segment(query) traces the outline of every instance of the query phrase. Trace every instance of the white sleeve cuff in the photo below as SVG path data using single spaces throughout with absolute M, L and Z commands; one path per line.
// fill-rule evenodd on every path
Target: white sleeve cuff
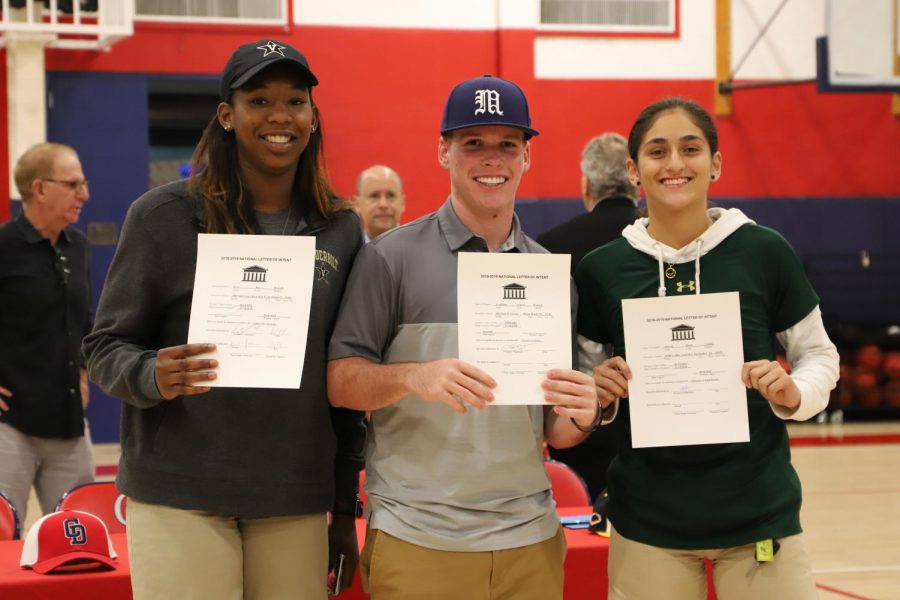
M 593 368 L 605 360 L 607 357 L 603 344 L 594 341 L 581 335 L 577 335 L 578 357 L 578 370 L 587 374 L 592 374 Z
M 823 324 L 820 310 L 817 305 L 807 316 L 790 328 L 775 335 L 786 351 L 788 361 L 792 367 L 791 376 L 800 391 L 800 405 L 794 410 L 771 404 L 773 412 L 781 419 L 801 421 L 809 419 L 825 409 L 828 403 L 830 392 L 836 385 L 839 375 L 839 358 L 836 348 L 829 338 Z
M 618 412 L 620 399 L 616 398 L 608 407 L 604 409 L 604 413 L 603 418 L 601 422 L 601 426 L 607 425 L 614 421 L 617 416 Z

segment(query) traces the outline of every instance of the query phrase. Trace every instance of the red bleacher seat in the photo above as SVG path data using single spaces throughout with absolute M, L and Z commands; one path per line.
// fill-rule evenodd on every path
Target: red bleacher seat
M 0 541 L 5 541 L 19 539 L 20 534 L 18 514 L 14 506 L 7 496 L 0 492 Z
M 564 463 L 548 459 L 544 464 L 550 479 L 554 499 L 558 507 L 575 507 L 591 505 L 591 499 L 586 485 L 582 478 L 570 467 Z
M 126 525 L 126 497 L 118 491 L 113 482 L 94 482 L 77 486 L 62 496 L 56 507 L 56 511 L 65 510 L 78 510 L 90 513 L 100 518 L 106 525 L 110 533 L 124 533 Z

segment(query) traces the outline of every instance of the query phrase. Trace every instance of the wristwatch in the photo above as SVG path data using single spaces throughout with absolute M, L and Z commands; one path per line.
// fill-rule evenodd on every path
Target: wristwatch
M 358 493 L 354 495 L 354 500 L 335 500 L 332 511 L 332 514 L 339 514 L 352 515 L 356 518 L 359 518 L 363 516 L 363 505 Z
M 597 430 L 601 425 L 603 418 L 603 407 L 599 400 L 597 402 L 597 410 L 593 421 L 590 426 L 586 427 L 581 426 L 575 419 L 570 417 L 570 419 L 575 427 L 580 431 L 586 433 L 591 433 Z

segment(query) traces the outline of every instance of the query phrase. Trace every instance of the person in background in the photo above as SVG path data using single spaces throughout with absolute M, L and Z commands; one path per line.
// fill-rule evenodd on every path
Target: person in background
M 29 494 L 33 484 L 43 513 L 52 512 L 61 496 L 75 486 L 94 480 L 94 458 L 85 413 L 89 399 L 89 387 L 81 350 L 82 338 L 90 331 L 92 318 L 88 243 L 85 235 L 74 227 L 90 194 L 78 155 L 72 147 L 57 143 L 40 143 L 28 149 L 15 164 L 14 179 L 22 201 L 22 211 L 14 221 L 0 225 L 0 490 L 11 499 L 24 523 Z
M 282 598 L 326 599 L 329 564 L 345 555 L 342 586 L 349 588 L 358 558 L 355 520 L 364 428 L 361 413 L 329 407 L 325 379 L 325 353 L 351 264 L 362 242 L 360 223 L 349 203 L 337 199 L 321 167 L 322 117 L 311 92 L 318 82 L 305 57 L 290 45 L 265 39 L 238 47 L 222 70 L 220 102 L 196 149 L 192 177 L 149 191 L 130 207 L 99 305 L 96 326 L 84 343 L 91 378 L 109 394 L 122 400 L 122 454 L 117 485 L 128 498 L 128 540 L 135 600 L 224 598 L 254 600 Z M 207 354 L 216 348 L 208 343 L 187 344 L 199 233 L 315 236 L 316 253 L 306 352 L 300 389 L 208 387 L 207 383 L 216 379 L 218 362 Z
M 381 165 L 374 165 L 362 171 L 358 176 L 356 195 L 354 199 L 355 207 L 362 220 L 365 241 L 368 242 L 383 233 L 398 226 L 405 208 L 405 197 L 400 176 L 392 168 Z
M 531 160 L 532 127 L 525 95 L 512 81 L 486 76 L 461 82 L 449 94 L 438 141 L 438 161 L 449 173 L 450 195 L 438 211 L 389 231 L 363 247 L 354 267 L 329 350 L 329 397 L 334 405 L 371 411 L 366 468 L 368 532 L 361 562 L 362 579 L 372 600 L 428 598 L 435 600 L 561 600 L 565 543 L 541 453 L 543 440 L 555 446 L 575 445 L 600 424 L 603 414 L 592 378 L 565 365 L 549 371 L 542 385 L 547 405 L 489 406 L 495 382 L 490 374 L 457 358 L 457 257 L 460 252 L 546 252 L 523 233 L 514 212 L 515 194 Z M 578 299 L 573 290 L 573 311 Z
M 587 213 L 576 217 L 545 232 L 535 239 L 551 253 L 572 254 L 571 267 L 573 274 L 578 264 L 587 253 L 621 236 L 622 230 L 639 218 L 637 189 L 631 182 L 626 166 L 628 157 L 627 140 L 617 132 L 607 132 L 591 139 L 584 147 L 580 164 L 582 198 Z M 609 464 L 615 454 L 618 438 L 623 432 L 622 420 L 618 419 L 593 433 L 581 444 L 565 449 L 550 448 L 550 456 L 574 469 L 586 481 L 591 499 L 596 499 L 606 488 L 606 477 Z M 590 354 L 596 352 L 598 348 L 591 348 Z M 587 341 L 582 339 L 580 345 Z
M 631 224 L 640 216 L 637 207 L 639 196 L 629 177 L 625 162 L 628 158 L 627 141 L 622 135 L 614 132 L 606 132 L 591 139 L 584 147 L 580 164 L 582 199 L 587 212 L 544 232 L 535 239 L 552 253 L 567 253 L 572 255 L 571 269 L 573 273 L 579 262 L 587 253 L 604 244 L 620 237 L 622 229 Z
M 807 420 L 825 408 L 838 376 L 838 355 L 823 326 L 818 299 L 790 245 L 776 231 L 755 224 L 739 210 L 708 207 L 709 185 L 721 177 L 723 161 L 714 120 L 703 108 L 688 99 L 666 98 L 643 109 L 630 131 L 628 168 L 633 184 L 643 186 L 649 215 L 623 230 L 623 237 L 587 254 L 575 271 L 580 295 L 579 333 L 595 342 L 612 344 L 614 354 L 593 369 L 599 395 L 607 400 L 627 397 L 633 374 L 626 360 L 622 300 L 690 295 L 702 293 L 739 292 L 744 364 L 734 366 L 746 389 L 749 442 L 632 448 L 629 427 L 609 468 L 609 519 L 612 525 L 608 571 L 610 599 L 660 598 L 688 600 L 706 597 L 705 559 L 711 561 L 717 596 L 730 599 L 779 598 L 814 600 L 818 595 L 800 525 L 801 485 L 791 462 L 786 420 Z M 792 369 L 789 374 L 775 359 L 774 339 L 784 347 Z M 628 426 L 629 402 L 622 402 L 622 417 Z

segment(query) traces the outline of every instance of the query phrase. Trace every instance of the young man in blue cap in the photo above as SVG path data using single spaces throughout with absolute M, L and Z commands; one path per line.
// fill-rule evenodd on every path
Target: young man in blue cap
M 592 377 L 567 368 L 552 369 L 543 384 L 548 406 L 488 406 L 495 382 L 488 373 L 458 359 L 456 274 L 458 252 L 546 252 L 522 232 L 514 212 L 515 191 L 530 162 L 530 139 L 539 133 L 532 128 L 526 98 L 518 85 L 502 79 L 486 76 L 462 82 L 452 90 L 445 106 L 437 159 L 450 172 L 450 197 L 438 211 L 388 232 L 363 248 L 354 266 L 329 349 L 328 385 L 330 401 L 337 406 L 372 411 L 366 454 L 368 536 L 360 563 L 364 582 L 373 600 L 424 598 L 439 600 L 561 599 L 565 542 L 542 461 L 542 441 L 561 447 L 575 445 L 600 423 L 602 414 Z

